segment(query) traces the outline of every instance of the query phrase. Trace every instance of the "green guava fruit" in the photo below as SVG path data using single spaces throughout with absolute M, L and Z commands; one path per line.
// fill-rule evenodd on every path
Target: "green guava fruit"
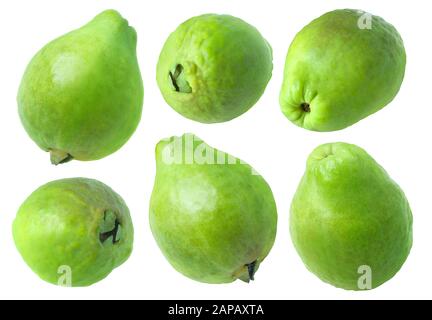
M 290 228 L 292 240 L 300 256 L 308 269 L 324 281 L 337 287 L 349 290 L 362 290 L 376 288 L 393 277 L 400 269 L 408 256 L 412 245 L 412 215 L 409 204 L 403 192 L 380 165 L 362 149 L 354 145 L 343 143 L 334 143 L 320 146 L 308 157 L 307 168 L 292 202 L 290 221 Z
M 13 224 L 13 234 L 16 246 L 28 266 L 45 281 L 54 284 L 77 287 L 91 285 L 105 278 L 115 268 L 119 266 L 127 260 L 131 253 L 133 245 L 133 227 L 128 208 L 122 198 L 106 185 L 95 180 L 80 178 L 74 178 L 50 182 L 33 192 L 20 208 Z M 70 278 L 65 280 L 64 273 Z
M 85 161 L 100 159 L 115 152 L 124 145 L 134 132 L 140 122 L 143 100 L 143 85 L 136 55 L 136 32 L 116 11 L 110 10 L 102 13 L 84 27 L 69 33 L 48 44 L 33 58 L 24 74 L 19 90 L 18 97 L 19 115 L 27 132 L 40 148 L 51 153 L 52 164 L 64 163 L 74 159 Z
M 157 173 L 150 208 L 150 226 L 155 239 L 166 258 L 177 271 L 190 278 L 201 282 L 214 284 L 231 283 L 238 279 L 248 282 L 253 279 L 259 266 L 269 253 L 275 241 L 277 222 L 277 212 L 272 192 L 266 181 L 248 165 L 232 156 L 211 147 L 192 134 L 187 134 L 183 136 L 161 141 L 156 147 Z
M 337 10 L 328 13 L 313 21 L 297 34 L 288 51 L 280 100 L 281 108 L 286 117 L 295 124 L 306 129 L 316 131 L 334 131 L 348 127 L 383 108 L 392 101 L 400 89 L 405 74 L 406 57 L 403 41 L 395 28 L 381 18 L 358 10 Z
M 179 26 L 168 38 L 162 50 L 157 67 L 157 82 L 164 98 L 169 105 L 176 111 L 187 118 L 204 123 L 217 123 L 229 121 L 241 115 L 250 109 L 261 97 L 272 75 L 272 50 L 270 46 L 257 29 L 240 19 L 229 15 L 207 14 L 192 18 Z

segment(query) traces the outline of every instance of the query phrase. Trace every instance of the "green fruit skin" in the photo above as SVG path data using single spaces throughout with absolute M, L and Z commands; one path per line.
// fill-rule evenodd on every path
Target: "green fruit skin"
M 78 287 L 91 285 L 105 278 L 115 268 L 119 266 L 127 260 L 131 253 L 133 245 L 133 227 L 128 208 L 120 196 L 107 186 L 95 180 L 80 178 L 74 178 L 50 182 L 36 190 L 22 205 L 13 224 L 13 234 L 16 246 L 23 258 L 30 268 L 44 280 L 53 284 L 57 284 L 61 276 L 58 272 L 60 266 L 69 266 L 72 271 L 72 286 Z M 100 233 L 104 232 L 104 217 L 107 210 L 114 212 L 121 226 L 120 238 L 118 242 L 114 243 L 112 237 L 101 243 L 100 238 Z
M 143 85 L 136 55 L 136 32 L 116 11 L 110 10 L 102 13 L 87 25 L 48 44 L 32 59 L 23 77 L 18 95 L 19 115 L 26 130 L 32 139 L 45 151 L 55 151 L 69 154 L 76 159 L 86 161 L 99 159 L 113 153 L 126 143 L 137 127 L 141 117 L 143 98 Z
M 227 15 L 208 14 L 192 18 L 179 26 L 168 38 L 162 50 L 157 67 L 157 82 L 165 100 L 174 110 L 187 118 L 204 123 L 217 123 L 229 121 L 241 115 L 250 109 L 261 97 L 272 75 L 272 50 L 269 44 L 261 35 L 257 29 L 238 18 Z M 181 87 L 190 87 L 192 92 L 176 91 L 168 74 L 174 71 L 177 65 L 183 65 L 183 71 L 179 80 Z
M 308 269 L 324 281 L 340 288 L 351 290 L 360 290 L 357 283 L 361 275 L 357 272 L 360 266 L 370 266 L 372 271 L 372 287 L 376 288 L 394 276 L 406 260 L 412 245 L 412 214 L 407 200 L 403 192 L 380 165 L 362 149 L 356 146 L 343 143 L 321 145 L 309 157 L 306 172 L 293 199 L 291 210 L 290 227 L 292 240 L 298 252 Z
M 285 116 L 295 124 L 306 129 L 317 131 L 333 131 L 345 128 L 378 111 L 391 102 L 397 94 L 400 88 L 404 77 L 406 61 L 406 55 L 402 39 L 396 29 L 381 18 L 376 16 L 372 16 L 372 29 L 360 29 L 357 22 L 365 13 L 355 10 L 337 10 L 328 13 L 315 20 L 298 33 L 290 47 L 288 52 L 284 74 L 284 80 L 280 96 L 281 109 Z M 305 112 L 302 106 L 303 102 L 310 105 L 310 112 Z
M 157 174 L 150 207 L 150 224 L 153 235 L 164 255 L 174 268 L 184 275 L 197 281 L 213 284 L 230 283 L 238 279 L 248 282 L 250 280 L 247 265 L 256 261 L 256 269 L 270 252 L 275 240 L 277 224 L 277 215 L 275 202 L 270 188 L 261 176 L 253 175 L 253 170 L 249 165 L 240 163 L 232 164 L 199 164 L 195 161 L 191 164 L 164 164 L 163 152 L 172 152 L 172 140 L 180 138 L 173 138 L 169 141 L 161 141 L 157 147 Z M 200 146 L 205 146 L 225 157 L 229 156 L 206 145 L 196 137 L 193 145 L 183 144 L 185 155 L 200 151 Z M 184 142 L 192 135 L 184 135 L 180 140 Z

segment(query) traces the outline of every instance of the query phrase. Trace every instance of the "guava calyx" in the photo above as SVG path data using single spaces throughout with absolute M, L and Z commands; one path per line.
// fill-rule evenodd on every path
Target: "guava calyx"
M 72 155 L 64 151 L 53 149 L 52 149 L 48 152 L 50 152 L 50 156 L 51 162 L 52 164 L 57 165 L 64 164 L 73 160 L 74 158 Z
M 300 106 L 303 111 L 307 113 L 310 113 L 311 112 L 311 108 L 309 103 L 305 102 L 302 102 Z
M 177 64 L 174 70 L 169 72 L 169 78 L 171 82 L 171 84 L 173 88 L 176 92 L 185 93 L 192 93 L 192 89 L 189 84 L 185 78 L 184 69 L 183 65 L 179 64 Z
M 249 278 L 252 281 L 256 280 L 254 278 L 254 276 L 256 271 L 257 261 L 255 261 L 247 265 Z
M 106 210 L 104 214 L 104 218 L 100 228 L 100 233 L 99 238 L 101 243 L 104 244 L 108 239 L 112 238 L 112 244 L 115 244 L 119 242 L 121 238 L 121 225 L 116 213 L 110 210 Z
M 251 281 L 255 281 L 255 274 L 258 269 L 259 263 L 258 265 L 258 260 L 255 260 L 254 262 L 247 264 L 244 265 L 239 272 L 236 273 L 236 278 L 246 283 L 250 283 Z

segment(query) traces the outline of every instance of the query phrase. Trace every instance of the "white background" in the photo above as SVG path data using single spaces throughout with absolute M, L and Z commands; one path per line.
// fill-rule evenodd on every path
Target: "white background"
M 87 1 L 30 0 L 26 1 L 0 1 L 0 137 L 1 141 L 0 174 L 0 298 L 43 298 L 188 299 L 301 299 L 305 298 L 358 299 L 431 298 L 432 242 L 431 138 L 432 128 L 430 124 L 432 113 L 429 96 L 431 88 L 430 8 L 430 1 L 340 1 L 304 0 L 300 1 L 252 0 L 229 0 Z M 278 235 L 275 247 L 257 274 L 255 282 L 248 285 L 241 282 L 225 285 L 206 285 L 187 279 L 172 269 L 155 244 L 148 223 L 148 207 L 155 174 L 154 146 L 161 138 L 192 131 L 212 145 L 247 161 L 264 176 L 272 188 L 278 205 L 279 217 Z M 74 162 L 57 167 L 51 165 L 47 154 L 37 148 L 26 134 L 19 120 L 16 103 L 17 89 L 25 67 L 36 51 L 52 39 L 84 24 L 100 12 L 108 8 L 118 9 L 139 34 L 138 53 L 145 84 L 145 98 L 143 118 L 138 130 L 125 147 L 115 154 L 97 162 Z M 355 143 L 367 150 L 403 188 L 411 204 L 414 216 L 414 247 L 402 270 L 391 280 L 379 288 L 368 292 L 350 292 L 328 286 L 306 270 L 291 244 L 288 228 L 289 205 L 304 170 L 307 156 L 318 144 L 336 141 Z M 381 16 L 396 26 L 404 39 L 408 56 L 406 77 L 400 93 L 394 102 L 378 113 L 343 131 L 331 133 L 314 133 L 295 127 L 280 113 L 278 101 L 286 52 L 296 32 L 313 19 L 330 10 L 347 7 L 365 10 Z M 124 198 L 131 211 L 135 228 L 135 249 L 130 259 L 103 281 L 91 287 L 70 289 L 55 287 L 40 280 L 24 263 L 15 248 L 11 233 L 11 225 L 19 206 L 34 189 L 51 180 L 77 176 L 96 178 L 108 184 Z M 264 95 L 257 105 L 240 118 L 224 124 L 206 125 L 190 121 L 175 113 L 163 100 L 155 82 L 155 68 L 160 50 L 168 35 L 184 20 L 203 13 L 227 13 L 240 17 L 257 27 L 272 45 L 274 52 L 274 75 Z

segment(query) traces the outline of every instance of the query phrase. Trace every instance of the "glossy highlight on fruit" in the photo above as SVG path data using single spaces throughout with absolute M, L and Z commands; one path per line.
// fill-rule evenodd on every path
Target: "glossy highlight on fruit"
M 61 164 L 73 159 L 85 161 L 101 159 L 115 152 L 125 144 L 138 126 L 141 116 L 143 100 L 143 85 L 136 55 L 136 46 L 137 36 L 135 31 L 117 11 L 109 10 L 99 15 L 86 25 L 51 42 L 35 55 L 26 70 L 19 89 L 18 98 L 19 114 L 23 125 L 29 135 L 40 148 L 50 153 L 52 164 Z
M 13 224 L 13 234 L 16 246 L 28 266 L 42 279 L 50 283 L 65 286 L 81 287 L 91 285 L 103 279 L 110 274 L 112 270 L 124 263 L 130 255 L 133 247 L 133 227 L 128 208 L 122 198 L 109 187 L 98 181 L 84 178 L 73 178 L 54 181 L 42 186 L 30 195 L 20 208 Z
M 394 27 L 381 18 L 362 11 L 346 9 L 329 12 L 313 21 L 297 34 L 289 49 L 286 61 L 283 84 L 280 96 L 281 109 L 285 116 L 295 124 L 306 129 L 316 131 L 335 131 L 348 127 L 388 105 L 396 96 L 401 86 L 405 74 L 406 55 L 402 38 Z
M 217 123 L 229 121 L 241 115 L 250 109 L 261 97 L 272 75 L 272 49 L 256 28 L 238 18 L 227 15 L 206 14 L 194 17 L 183 23 L 169 36 L 162 50 L 157 67 L 157 81 L 162 94 L 167 103 L 176 111 L 187 118 L 204 123 Z
M 413 234 L 412 227 L 413 219 L 409 203 L 400 187 L 392 180 L 384 169 L 369 155 L 362 149 L 354 145 L 343 143 L 333 143 L 320 146 L 308 157 L 307 168 L 294 197 L 291 208 L 290 227 L 292 240 L 300 256 L 308 269 L 324 281 L 337 287 L 350 290 L 362 290 L 376 288 L 392 278 L 401 268 L 408 256 L 412 245 Z
M 258 268 L 269 253 L 275 241 L 277 222 L 277 212 L 272 192 L 266 181 L 248 165 L 236 158 L 209 146 L 191 133 L 183 136 L 161 141 L 156 147 L 157 173 L 150 206 L 150 226 L 155 239 L 166 258 L 177 271 L 190 278 L 201 282 L 215 284 L 230 283 L 238 279 L 248 282 L 253 279 Z

